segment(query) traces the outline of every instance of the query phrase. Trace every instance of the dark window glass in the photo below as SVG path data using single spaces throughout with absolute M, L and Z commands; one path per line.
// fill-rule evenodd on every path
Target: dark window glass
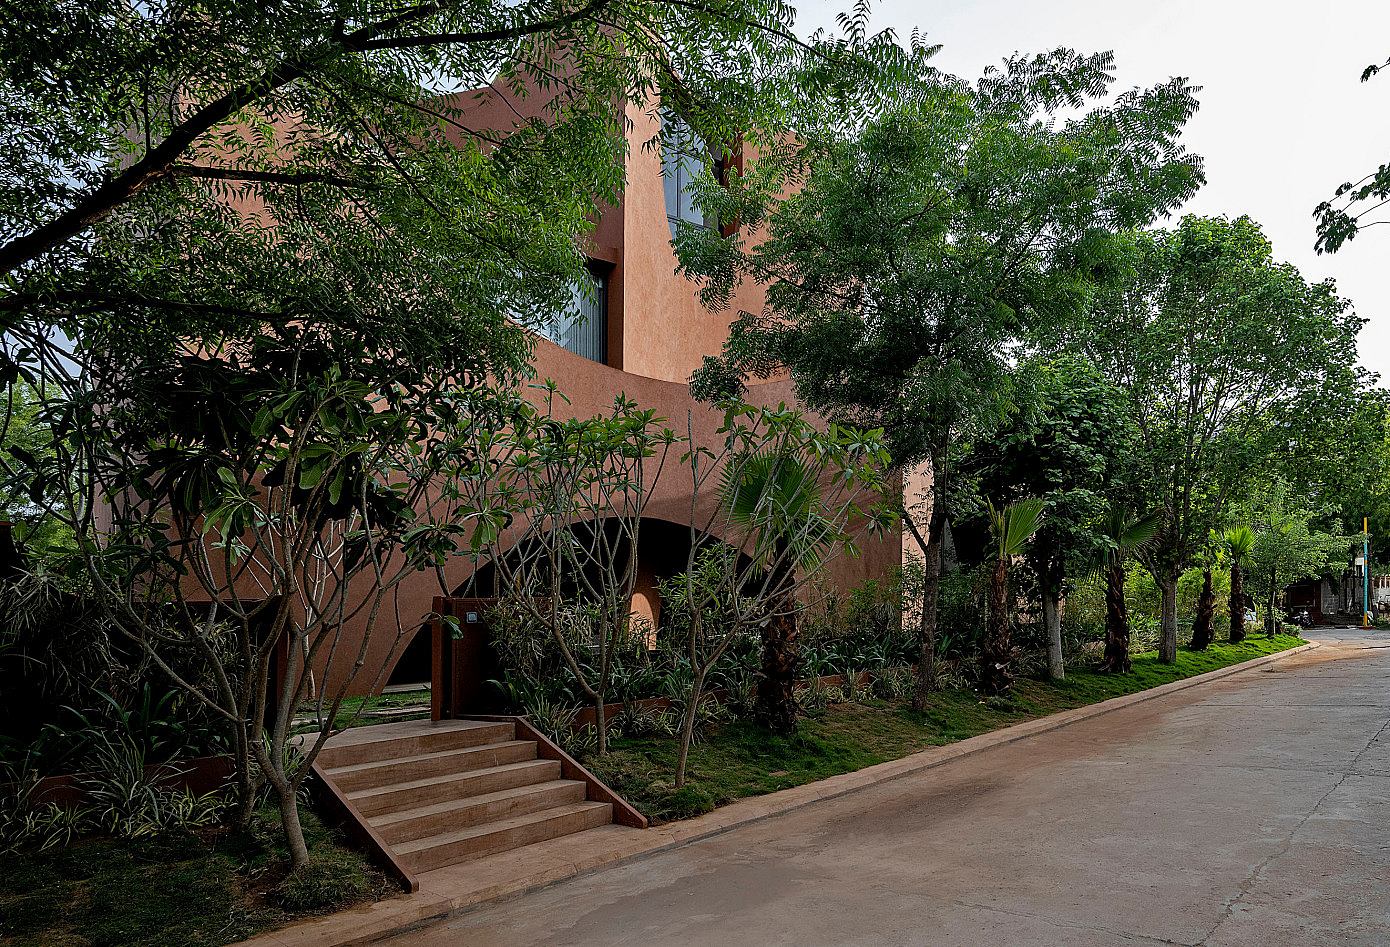
M 678 220 L 697 226 L 706 226 L 704 215 L 694 201 L 690 192 L 690 183 L 702 174 L 711 160 L 707 145 L 687 124 L 679 120 L 670 120 L 663 153 L 663 168 L 666 209 L 672 236 L 676 236 Z
M 572 288 L 572 306 L 541 332 L 547 338 L 571 352 L 597 362 L 606 363 L 607 318 L 607 275 L 592 272 L 587 287 L 576 283 Z

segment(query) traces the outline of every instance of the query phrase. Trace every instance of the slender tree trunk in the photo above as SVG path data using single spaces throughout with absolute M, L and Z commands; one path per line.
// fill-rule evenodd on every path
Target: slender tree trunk
M 755 712 L 758 722 L 774 733 L 786 735 L 795 732 L 796 722 L 795 682 L 799 655 L 795 610 L 790 591 L 792 580 L 789 552 L 779 544 L 776 554 L 777 568 L 781 574 L 771 583 L 777 591 L 772 597 L 771 614 L 762 632 L 762 675 L 758 683 Z
M 1044 624 L 1048 639 L 1048 676 L 1051 681 L 1061 681 L 1065 680 L 1062 634 L 1062 601 L 1063 577 L 1060 562 L 1052 557 L 1044 567 L 1043 578 L 1042 601 Z
M 1244 613 L 1245 609 L 1243 585 L 1243 571 L 1238 563 L 1233 563 L 1230 570 L 1229 623 L 1229 639 L 1231 643 L 1241 643 L 1245 637 Z
M 252 777 L 252 768 L 248 742 L 249 738 L 245 724 L 239 723 L 235 726 L 233 754 L 235 770 L 235 784 L 237 796 L 237 803 L 234 826 L 240 830 L 246 830 L 250 827 L 254 812 L 257 790 Z
M 1277 585 L 1277 569 L 1271 567 L 1270 578 L 1270 591 L 1267 614 L 1265 623 L 1266 637 L 1274 637 L 1277 623 L 1276 616 L 1276 607 L 1278 590 Z
M 308 865 L 308 852 L 301 825 L 296 788 L 291 784 L 273 780 L 272 784 L 277 794 L 284 833 L 290 856 L 290 870 L 294 871 Z
M 918 633 L 918 666 L 913 701 L 914 709 L 923 710 L 931 694 L 937 687 L 936 636 L 942 561 L 943 536 L 946 516 L 945 500 L 937 484 L 933 484 L 932 503 L 924 552 L 922 602 Z
M 703 694 L 704 670 L 699 670 L 694 674 L 690 697 L 684 712 L 674 785 L 678 789 L 685 785 L 689 751 L 693 740 L 693 733 L 698 712 L 698 705 Z
M 601 757 L 607 753 L 607 732 L 605 698 L 604 692 L 600 692 L 595 703 L 595 725 L 597 729 L 597 737 L 596 752 Z
M 1008 607 L 1008 558 L 1001 557 L 997 561 L 990 585 L 990 602 L 985 641 L 981 653 L 981 687 L 988 694 L 1002 694 L 1008 690 L 1012 679 L 1011 669 L 1012 647 L 1010 637 Z
M 1177 567 L 1165 567 L 1159 582 L 1161 597 L 1161 632 L 1159 654 L 1159 660 L 1163 663 L 1172 664 L 1177 661 Z
M 1115 564 L 1106 569 L 1106 634 L 1103 670 L 1110 673 L 1129 673 L 1132 666 L 1129 652 L 1130 642 L 1129 627 L 1125 597 L 1125 575 L 1123 565 Z
M 1203 574 L 1203 586 L 1198 600 L 1191 645 L 1192 650 L 1205 650 L 1212 642 L 1212 626 L 1215 604 L 1211 568 L 1205 568 Z

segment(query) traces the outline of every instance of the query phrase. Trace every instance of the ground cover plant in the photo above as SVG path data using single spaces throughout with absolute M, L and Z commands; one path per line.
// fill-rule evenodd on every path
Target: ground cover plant
M 306 871 L 285 875 L 285 853 L 274 809 L 258 811 L 247 833 L 224 828 L 174 832 L 132 841 L 106 837 L 83 839 L 69 846 L 7 855 L 0 879 L 0 943 L 46 947 L 166 947 L 211 947 L 232 943 L 300 917 L 386 896 L 399 889 L 332 833 L 306 808 L 303 824 L 312 855 Z
M 655 822 L 688 818 L 741 798 L 764 794 L 845 773 L 1045 715 L 1143 690 L 1298 646 L 1303 639 L 1282 633 L 1271 638 L 1256 636 L 1240 644 L 1217 643 L 1202 651 L 1181 650 L 1175 663 L 1161 662 L 1156 651 L 1134 655 L 1131 674 L 1108 674 L 1093 666 L 1072 668 L 1065 681 L 1018 680 L 1006 697 L 985 697 L 967 686 L 937 689 L 924 709 L 916 712 L 903 697 L 882 699 L 866 688 L 859 699 L 850 700 L 839 690 L 838 699 L 804 719 L 793 737 L 772 736 L 745 720 L 714 725 L 690 751 L 688 785 L 676 790 L 670 777 L 679 747 L 673 737 L 653 735 L 612 740 L 609 753 L 588 763 L 600 778 Z

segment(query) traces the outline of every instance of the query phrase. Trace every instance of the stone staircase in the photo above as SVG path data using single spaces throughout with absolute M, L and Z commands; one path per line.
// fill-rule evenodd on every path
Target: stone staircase
M 588 800 L 586 782 L 563 778 L 561 761 L 541 758 L 537 741 L 519 738 L 515 721 L 446 720 L 405 722 L 350 729 L 330 739 L 317 758 L 319 768 L 410 872 L 422 873 L 610 824 L 613 820 L 612 803 Z

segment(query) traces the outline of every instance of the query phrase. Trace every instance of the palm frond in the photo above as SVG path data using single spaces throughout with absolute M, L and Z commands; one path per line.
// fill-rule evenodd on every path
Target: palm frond
M 1018 554 L 1039 527 L 1045 505 L 1041 499 L 1030 498 L 1012 503 L 1000 509 L 989 504 L 989 514 L 1000 558 L 1007 558 Z

